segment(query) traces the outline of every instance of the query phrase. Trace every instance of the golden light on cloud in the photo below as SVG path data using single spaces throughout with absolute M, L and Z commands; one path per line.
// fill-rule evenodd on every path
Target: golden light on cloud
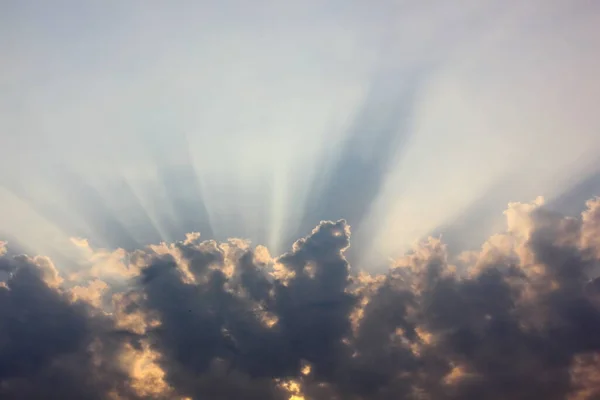
M 443 380 L 444 384 L 449 385 L 454 385 L 459 383 L 463 380 L 474 376 L 474 374 L 467 372 L 463 366 L 458 365 L 454 365 L 449 373 L 445 376 Z
M 260 312 L 261 314 L 261 320 L 265 326 L 269 327 L 267 328 L 272 328 L 278 323 L 279 319 L 275 314 L 266 312 L 262 311 L 264 312 Z
M 50 258 L 45 256 L 35 256 L 30 260 L 39 267 L 42 272 L 43 278 L 46 284 L 51 287 L 55 288 L 59 288 L 64 281 L 56 267 Z
M 311 365 L 309 363 L 305 362 L 301 369 L 302 376 L 303 375 L 307 376 L 311 374 L 312 369 Z
M 421 327 L 416 327 L 415 330 L 416 333 L 418 338 L 426 345 L 431 345 L 433 340 L 433 335 L 425 330 Z
M 365 308 L 369 303 L 370 300 L 369 297 L 365 296 L 360 301 L 358 306 L 353 309 L 350 316 L 351 325 L 354 331 L 356 331 L 361 321 L 364 317 L 364 312 Z
M 306 400 L 301 390 L 301 385 L 297 381 L 291 380 L 285 380 L 279 382 L 279 386 L 289 392 L 290 396 L 287 400 Z
M 121 365 L 128 373 L 132 380 L 132 387 L 137 393 L 140 396 L 148 398 L 154 396 L 164 396 L 169 394 L 172 390 L 165 380 L 165 373 L 157 363 L 160 354 L 152 350 L 147 343 L 143 342 L 141 348 L 137 349 L 130 345 L 126 345 L 120 357 Z
M 81 248 L 86 249 L 90 248 L 89 242 L 87 239 L 83 238 L 71 237 L 70 240 L 75 246 Z
M 257 245 L 254 251 L 254 262 L 260 265 L 267 265 L 272 263 L 273 259 L 267 247 L 262 245 Z
M 84 301 L 97 308 L 102 308 L 102 298 L 104 294 L 109 288 L 108 284 L 103 281 L 96 279 L 94 279 L 84 286 L 77 285 L 70 289 L 69 292 L 71 294 L 73 302 L 79 300 Z
M 600 353 L 591 354 L 576 356 L 573 362 L 573 366 L 570 372 L 571 381 L 576 390 L 575 392 L 568 397 L 568 400 L 593 400 L 600 397 Z
M 79 263 L 90 265 L 88 269 L 83 269 L 71 274 L 69 280 L 76 281 L 91 277 L 92 278 L 101 278 L 105 277 L 122 279 L 131 278 L 139 274 L 139 267 L 130 262 L 130 253 L 121 248 L 113 250 L 100 248 L 98 249 L 92 248 L 87 239 L 71 237 L 70 241 L 79 251 Z
M 143 295 L 138 293 L 116 293 L 111 297 L 113 315 L 116 326 L 121 329 L 126 329 L 143 336 L 149 328 L 155 328 L 161 325 L 160 319 L 155 316 L 147 314 L 138 310 L 132 312 L 128 309 L 143 300 Z
M 276 262 L 275 262 L 273 266 L 273 270 L 271 271 L 271 275 L 276 279 L 281 281 L 285 286 L 289 280 L 294 278 L 296 275 L 295 271 L 287 269 L 283 264 Z

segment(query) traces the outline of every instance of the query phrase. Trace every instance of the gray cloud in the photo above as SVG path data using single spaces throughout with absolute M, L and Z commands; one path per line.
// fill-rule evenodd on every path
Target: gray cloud
M 387 273 L 378 275 L 352 271 L 344 255 L 350 245 L 350 226 L 343 220 L 321 223 L 307 236 L 295 242 L 290 251 L 274 259 L 263 246 L 251 247 L 247 241 L 232 239 L 227 242 L 203 241 L 194 233 L 182 241 L 151 246 L 124 254 L 90 247 L 87 242 L 75 241 L 91 267 L 77 276 L 61 276 L 48 258 L 8 255 L 3 249 L 0 264 L 6 278 L 0 289 L 0 392 L 3 398 L 44 398 L 203 399 L 398 399 L 594 399 L 599 397 L 600 311 L 599 258 L 600 201 L 592 200 L 579 218 L 566 217 L 537 203 L 511 203 L 506 213 L 507 231 L 490 237 L 478 250 L 451 257 L 444 242 L 430 238 L 399 259 Z
M 92 312 L 89 306 L 83 302 L 71 301 L 65 293 L 55 287 L 57 283 L 57 272 L 46 258 L 31 259 L 25 256 L 0 259 L 0 269 L 10 272 L 10 276 L 0 289 L 0 382 L 0 396 L 4 399 L 37 399 L 41 398 L 56 399 L 106 399 L 112 393 L 134 399 L 138 398 L 128 386 L 129 377 L 117 364 L 119 350 L 129 335 L 118 335 L 110 318 Z

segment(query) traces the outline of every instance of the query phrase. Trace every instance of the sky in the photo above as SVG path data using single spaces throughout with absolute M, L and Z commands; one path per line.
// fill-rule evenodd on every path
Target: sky
M 524 3 L 498 0 L 348 1 L 99 2 L 0 1 L 0 322 L 0 397 L 33 399 L 55 393 L 57 398 L 166 398 L 346 399 L 433 398 L 593 399 L 598 394 L 598 333 L 598 203 L 593 200 L 600 192 L 600 78 L 600 6 L 589 0 L 532 0 Z M 501 391 L 502 381 L 514 384 L 514 392 Z M 488 289 L 495 299 L 481 298 Z

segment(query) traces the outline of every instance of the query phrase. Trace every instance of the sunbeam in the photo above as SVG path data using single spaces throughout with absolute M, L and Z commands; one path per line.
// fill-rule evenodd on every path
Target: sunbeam
M 78 399 L 103 400 L 379 400 L 402 399 L 453 400 L 592 400 L 600 398 L 600 201 L 600 112 L 600 6 L 592 1 L 548 0 L 365 1 L 351 0 L 176 2 L 141 1 L 107 2 L 0 0 L 0 396 L 1 400 Z

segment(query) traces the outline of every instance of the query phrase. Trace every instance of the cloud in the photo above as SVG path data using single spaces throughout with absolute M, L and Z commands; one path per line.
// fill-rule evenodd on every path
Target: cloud
M 201 239 L 199 233 L 189 233 L 184 241 L 154 245 L 132 251 L 95 249 L 84 239 L 71 240 L 81 254 L 82 273 L 63 276 L 49 257 L 10 256 L 1 241 L 0 269 L 5 277 L 0 288 L 0 397 L 10 399 L 62 398 L 119 399 L 348 399 L 363 400 L 396 399 L 594 399 L 600 397 L 600 241 L 600 199 L 590 199 L 580 217 L 567 217 L 547 208 L 540 197 L 531 203 L 511 203 L 505 213 L 506 230 L 488 238 L 479 249 L 452 256 L 442 239 L 427 238 L 394 262 L 387 273 L 376 275 L 353 270 L 344 256 L 350 245 L 350 226 L 344 221 L 322 221 L 309 235 L 296 241 L 289 252 L 274 258 L 264 246 L 253 247 L 247 240 L 233 239 L 223 243 Z
M 10 272 L 10 277 L 0 289 L 0 332 L 2 339 L 0 343 L 0 397 L 7 399 L 76 398 L 103 399 L 116 395 L 134 399 L 138 398 L 128 385 L 130 378 L 115 361 L 124 340 L 115 333 L 113 321 L 107 316 L 93 313 L 86 303 L 71 300 L 65 291 L 57 286 L 56 271 L 46 259 L 19 256 L 9 259 L 4 257 L 0 262 L 1 268 Z

